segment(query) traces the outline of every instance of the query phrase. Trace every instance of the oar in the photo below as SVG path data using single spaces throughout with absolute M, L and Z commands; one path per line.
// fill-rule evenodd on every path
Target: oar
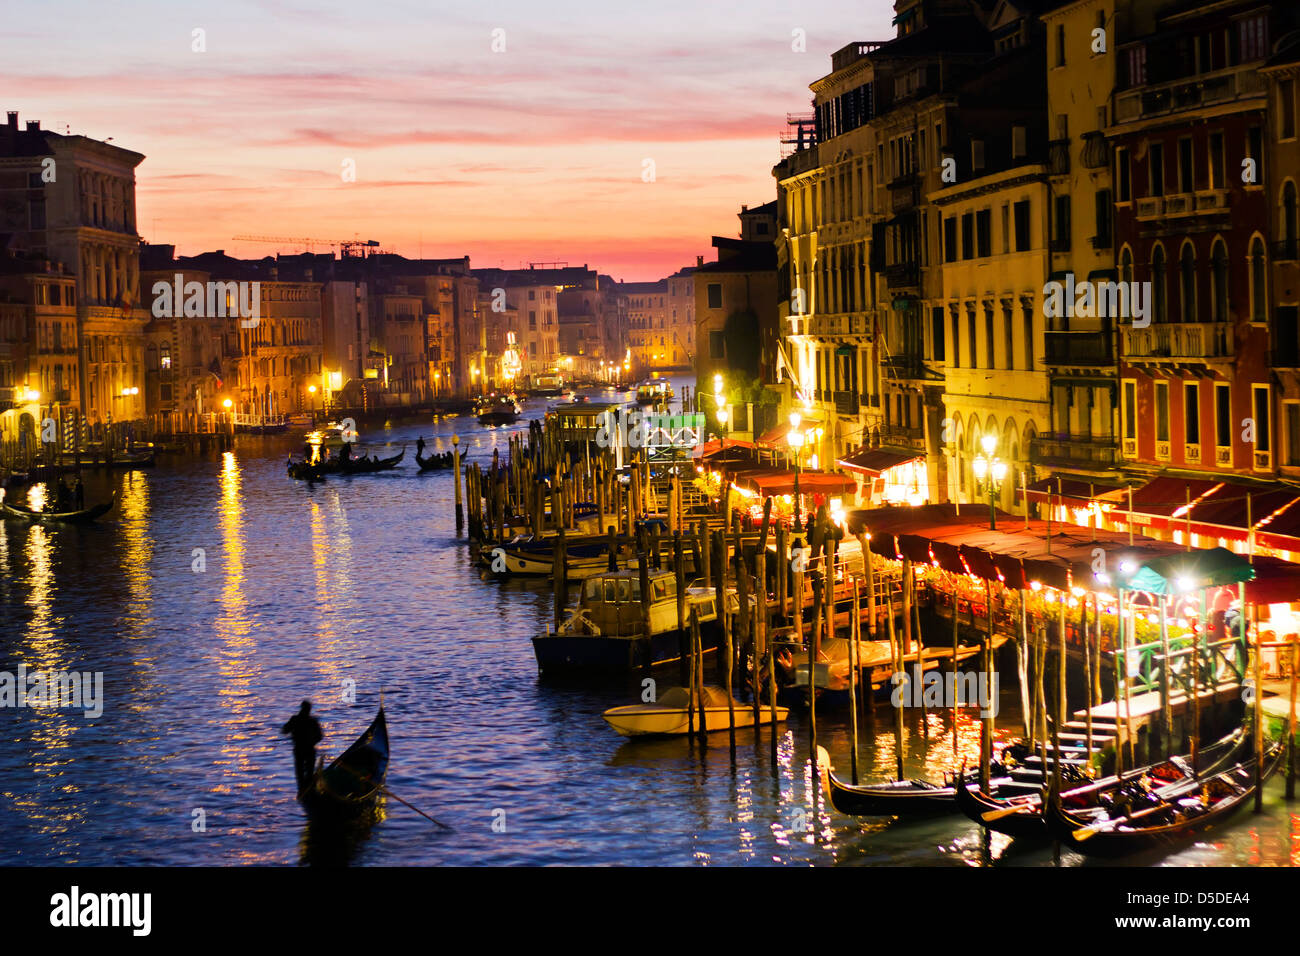
M 404 799 L 398 796 L 385 786 L 381 785 L 379 789 L 388 796 L 396 800 L 406 806 L 445 830 L 452 831 L 454 828 L 439 821 Z
M 986 822 L 991 822 L 1016 814 L 1022 810 L 1027 809 L 1033 806 L 1031 800 L 1011 806 L 992 811 L 988 811 L 981 815 L 981 819 Z
M 1081 842 L 1109 828 L 1124 822 L 1142 818 L 1159 810 L 1166 809 L 1173 804 L 1169 801 L 1162 801 L 1157 805 L 1136 813 L 1105 821 L 1075 830 L 1072 835 L 1075 840 Z

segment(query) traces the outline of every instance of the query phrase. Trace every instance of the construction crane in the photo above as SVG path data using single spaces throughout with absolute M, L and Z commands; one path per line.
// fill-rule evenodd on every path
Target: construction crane
M 233 236 L 231 241 L 243 241 L 281 245 L 285 244 L 305 246 L 308 253 L 312 252 L 312 247 L 321 245 L 339 248 L 341 257 L 364 256 L 366 249 L 377 249 L 380 244 L 377 240 L 341 239 L 328 239 L 308 237 L 289 237 L 250 235 Z

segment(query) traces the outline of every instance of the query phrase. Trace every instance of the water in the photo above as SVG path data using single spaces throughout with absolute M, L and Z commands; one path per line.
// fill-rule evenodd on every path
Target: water
M 166 461 L 154 471 L 91 476 L 87 500 L 117 493 L 119 506 L 98 526 L 48 529 L 0 522 L 0 669 L 103 671 L 106 703 L 97 721 L 70 710 L 0 709 L 0 863 L 137 864 L 611 864 L 1051 864 L 1051 850 L 1014 850 L 999 836 L 986 850 L 980 829 L 962 817 L 917 823 L 843 817 L 809 792 L 807 727 L 798 713 L 780 731 L 777 762 L 770 761 L 768 733 L 740 732 L 736 764 L 731 766 L 726 734 L 714 734 L 706 751 L 685 740 L 626 742 L 603 724 L 601 711 L 634 700 L 629 692 L 562 689 L 539 684 L 529 639 L 552 619 L 547 585 L 481 581 L 455 535 L 450 472 L 417 475 L 409 459 L 418 434 L 440 453 L 456 433 L 472 460 L 487 460 L 514 429 L 488 430 L 460 419 L 363 431 L 370 443 L 411 446 L 405 467 L 392 475 L 330 480 L 313 488 L 285 477 L 283 461 L 299 439 L 289 436 L 242 440 L 231 454 Z M 305 696 L 314 699 L 331 755 L 365 729 L 382 691 L 390 720 L 390 789 L 456 828 L 448 834 L 391 800 L 384 818 L 347 843 L 309 830 L 297 805 L 290 746 L 277 731 Z M 1263 865 L 1300 862 L 1300 823 L 1273 783 L 1265 817 L 1244 814 L 1213 840 L 1164 859 L 1167 863 Z M 909 713 L 905 752 L 908 773 L 934 778 L 955 766 L 947 716 Z M 864 778 L 892 775 L 895 746 L 887 703 L 861 734 Z M 849 740 L 846 716 L 820 713 L 819 738 L 847 777 Z M 1004 698 L 997 736 L 1005 740 L 1018 725 L 1013 688 Z M 958 733 L 967 754 L 977 753 L 978 725 L 963 718 Z M 356 704 L 343 703 L 347 681 L 355 682 Z

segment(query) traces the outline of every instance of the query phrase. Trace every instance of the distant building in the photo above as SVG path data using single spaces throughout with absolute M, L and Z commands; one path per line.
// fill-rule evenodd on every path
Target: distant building
M 741 238 L 712 237 L 718 260 L 698 265 L 693 272 L 696 328 L 695 372 L 700 394 L 711 387 L 715 375 L 722 375 L 728 396 L 736 389 L 747 390 L 755 384 L 775 381 L 778 327 L 776 249 L 771 237 L 775 230 L 776 205 L 775 201 L 753 209 L 741 207 Z M 752 423 L 732 417 L 730 430 L 753 431 Z M 737 404 L 737 409 L 747 408 L 748 400 Z

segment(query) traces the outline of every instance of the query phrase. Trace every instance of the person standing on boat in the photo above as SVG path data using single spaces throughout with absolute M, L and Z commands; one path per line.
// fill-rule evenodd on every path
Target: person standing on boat
M 80 511 L 85 509 L 85 489 L 80 475 L 77 475 L 73 488 L 76 509 Z
M 282 728 L 281 734 L 291 734 L 294 750 L 295 769 L 299 793 L 310 783 L 314 771 L 315 759 L 315 746 L 324 737 L 319 721 L 311 715 L 311 700 L 304 700 L 299 711 L 288 720 Z
M 422 457 L 425 447 L 425 442 L 422 436 L 417 438 L 417 458 Z

